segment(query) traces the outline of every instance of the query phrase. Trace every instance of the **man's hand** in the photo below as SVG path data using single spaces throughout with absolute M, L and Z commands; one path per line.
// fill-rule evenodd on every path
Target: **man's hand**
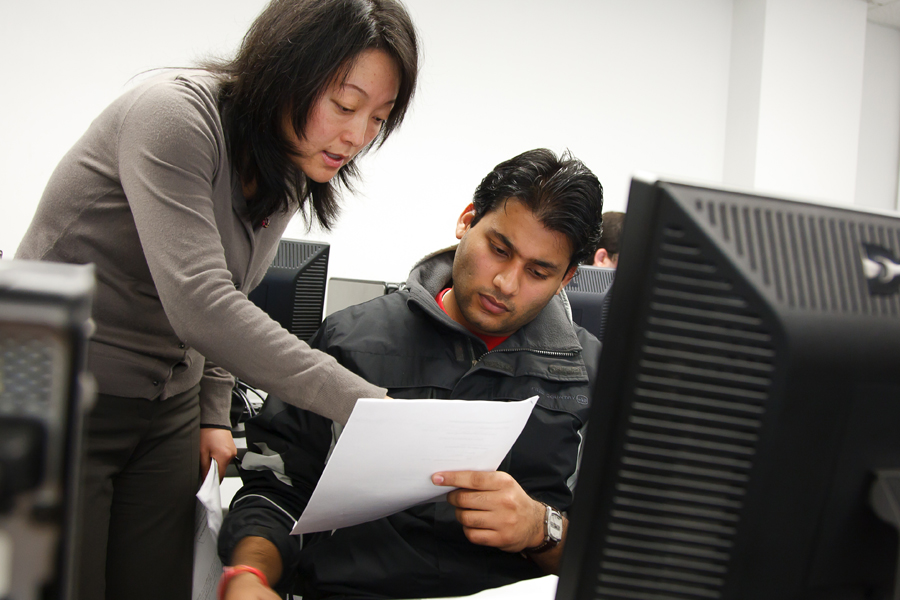
M 201 482 L 205 478 L 209 470 L 212 458 L 216 460 L 218 466 L 220 482 L 224 477 L 227 466 L 236 455 L 237 451 L 230 430 L 215 428 L 201 428 L 200 437 Z
M 269 587 L 265 586 L 257 576 L 251 573 L 239 573 L 232 578 L 227 587 L 223 596 L 223 600 L 279 600 L 282 598 L 276 592 Z
M 503 472 L 458 471 L 437 473 L 431 478 L 434 484 L 461 488 L 448 493 L 448 502 L 456 508 L 456 518 L 460 522 L 469 541 L 475 544 L 495 547 L 508 552 L 520 552 L 524 549 L 540 545 L 544 539 L 544 521 L 545 509 L 543 505 L 530 497 L 510 474 Z

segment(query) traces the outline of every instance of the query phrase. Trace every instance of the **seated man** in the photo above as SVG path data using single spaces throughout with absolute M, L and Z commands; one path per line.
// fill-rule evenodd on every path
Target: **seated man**
M 596 244 L 601 225 L 602 187 L 597 179 L 580 161 L 539 148 L 501 163 L 483 180 L 455 226 L 459 246 L 430 255 L 415 266 L 402 290 L 331 315 L 310 342 L 371 382 L 388 388 L 390 397 L 508 401 L 540 396 L 521 436 L 496 472 L 446 472 L 433 475 L 435 485 L 459 487 L 448 495 L 448 501 L 420 505 L 386 518 L 343 529 L 300 537 L 288 535 L 312 494 L 334 440 L 332 422 L 270 398 L 261 414 L 247 423 L 248 450 L 242 465 L 243 488 L 236 495 L 219 537 L 219 553 L 226 565 L 243 565 L 223 575 L 225 599 L 277 598 L 264 582 L 311 600 L 322 598 L 414 598 L 463 595 L 556 571 L 562 547 L 554 528 L 561 526 L 565 538 L 565 511 L 569 508 L 600 345 L 594 337 L 573 323 L 561 291 Z
M 595 252 L 585 262 L 585 264 L 599 267 L 616 268 L 619 256 L 619 251 L 621 244 L 621 239 L 624 223 L 625 213 L 613 211 L 609 211 L 603 214 L 603 226 L 600 241 Z

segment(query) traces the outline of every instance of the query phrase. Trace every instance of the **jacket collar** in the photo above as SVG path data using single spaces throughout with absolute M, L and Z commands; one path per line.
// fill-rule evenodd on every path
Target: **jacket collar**
M 510 346 L 559 352 L 578 351 L 582 348 L 573 329 L 570 313 L 561 295 L 556 295 L 535 318 L 517 331 L 504 343 Z M 435 297 L 440 291 L 451 285 L 452 268 L 456 245 L 427 255 L 413 267 L 406 284 L 410 294 L 410 301 L 415 303 L 431 316 L 477 339 L 478 338 L 447 316 L 437 303 Z

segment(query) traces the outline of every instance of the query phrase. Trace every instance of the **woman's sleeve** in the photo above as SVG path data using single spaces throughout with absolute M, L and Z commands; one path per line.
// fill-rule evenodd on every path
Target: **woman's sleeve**
M 201 384 L 199 398 L 201 426 L 212 426 L 222 428 L 231 428 L 231 419 L 230 412 L 232 404 L 232 390 L 234 386 L 234 377 L 227 371 L 207 360 L 205 364 Z
M 122 123 L 118 138 L 119 174 L 160 301 L 176 334 L 209 360 L 250 384 L 277 395 L 286 402 L 345 423 L 358 397 L 384 397 L 386 390 L 372 385 L 339 366 L 334 359 L 311 348 L 277 324 L 235 287 L 235 280 L 226 263 L 222 240 L 217 227 L 212 192 L 221 153 L 225 151 L 218 128 L 214 101 L 188 85 L 173 82 L 152 86 L 135 101 Z

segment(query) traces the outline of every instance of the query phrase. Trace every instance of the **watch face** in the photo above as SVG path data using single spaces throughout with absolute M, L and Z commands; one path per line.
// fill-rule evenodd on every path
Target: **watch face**
M 551 540 L 558 541 L 562 539 L 563 531 L 563 518 L 561 514 L 555 511 L 551 511 L 547 520 L 547 532 Z

